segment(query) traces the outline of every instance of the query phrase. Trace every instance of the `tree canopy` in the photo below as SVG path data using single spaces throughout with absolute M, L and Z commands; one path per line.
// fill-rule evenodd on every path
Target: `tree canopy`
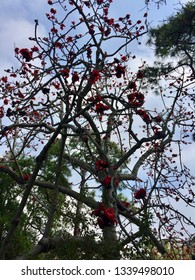
M 148 43 L 154 46 L 156 55 L 160 57 L 173 57 L 179 59 L 179 65 L 188 66 L 191 68 L 193 76 L 195 75 L 194 68 L 194 63 L 195 39 L 195 6 L 194 1 L 192 1 L 181 7 L 181 8 L 177 13 L 170 17 L 161 25 L 155 28 L 151 28 L 149 32 L 149 39 Z
M 183 158 L 183 150 L 193 144 L 189 136 L 194 130 L 194 112 L 191 98 L 194 85 L 194 77 L 186 77 L 184 67 L 175 73 L 160 73 L 160 95 L 156 96 L 148 89 L 149 78 L 145 70 L 146 62 L 141 61 L 138 67 L 134 66 L 137 57 L 131 50 L 132 41 L 141 44 L 141 38 L 148 33 L 148 12 L 144 10 L 141 17 L 134 21 L 130 14 L 120 15 L 114 18 L 111 8 L 116 4 L 111 0 L 58 0 L 48 2 L 48 11 L 46 15 L 50 24 L 47 37 L 40 37 L 39 32 L 39 21 L 35 20 L 35 36 L 28 39 L 33 43 L 31 48 L 15 47 L 15 55 L 19 65 L 17 69 L 6 69 L 4 74 L 0 79 L 1 102 L 0 111 L 1 128 L 0 139 L 3 152 L 0 164 L 1 193 L 0 197 L 1 225 L 0 240 L 0 259 L 159 259 L 163 258 L 173 259 L 182 258 L 187 254 L 189 258 L 192 249 L 191 242 L 195 225 L 192 215 L 184 211 L 184 207 L 193 213 L 195 204 L 194 177 Z

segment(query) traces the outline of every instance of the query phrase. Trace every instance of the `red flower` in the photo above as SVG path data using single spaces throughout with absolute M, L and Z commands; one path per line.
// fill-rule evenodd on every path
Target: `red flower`
M 52 8 L 51 7 L 50 11 L 52 14 L 56 14 L 56 10 Z
M 101 76 L 99 71 L 96 69 L 95 69 L 91 72 L 90 76 L 90 80 L 89 78 L 90 83 L 94 84 L 96 82 L 99 80 L 100 80 Z
M 31 61 L 32 59 L 32 52 L 31 52 L 26 48 L 24 48 L 19 51 L 19 52 L 26 61 L 27 62 Z
M 103 8 L 103 11 L 106 16 L 108 15 L 108 7 L 104 7 L 106 8 Z
M 97 103 L 96 106 L 95 111 L 98 113 L 103 114 L 104 112 L 105 111 L 110 109 L 110 107 L 102 103 Z
M 127 56 L 122 56 L 121 59 L 123 61 L 127 61 L 128 60 Z
M 103 185 L 106 185 L 104 186 L 109 187 L 111 182 L 111 176 L 107 175 L 104 179 L 103 181 Z
M 66 69 L 60 70 L 60 73 L 66 78 L 70 77 L 69 76 L 69 73 L 70 71 L 67 67 Z
M 119 184 L 119 182 L 117 178 L 115 178 L 115 187 L 117 188 Z
M 23 175 L 23 180 L 28 181 L 30 177 L 30 174 L 27 174 L 27 173 Z
M 143 72 L 139 70 L 137 74 L 137 78 L 140 79 L 144 78 L 144 73 Z
M 9 82 L 8 81 L 8 77 L 6 76 L 5 76 L 1 78 L 1 81 L 5 83 Z
M 109 25 L 113 25 L 114 23 L 114 18 L 109 18 L 111 19 L 106 19 L 106 21 L 108 24 Z
M 94 26 L 95 25 L 91 25 L 89 28 L 89 34 L 93 35 L 95 33 Z
M 67 39 L 67 42 L 72 42 L 73 39 L 70 35 Z
M 106 208 L 103 203 L 99 203 L 99 205 L 97 209 L 92 212 L 92 214 L 98 217 L 97 220 L 99 227 L 103 229 L 106 226 L 111 226 L 117 224 L 117 222 L 114 210 L 113 208 Z
M 100 94 L 98 94 L 94 97 L 94 101 L 98 102 L 102 101 L 102 98 Z
M 19 91 L 18 93 L 18 97 L 23 99 L 25 96 Z
M 38 47 L 35 46 L 31 48 L 32 52 L 39 52 L 39 51 Z
M 108 188 L 108 189 L 111 188 L 111 181 L 112 177 L 108 175 L 104 178 L 104 179 L 102 183 L 104 183 L 102 184 Z M 116 188 L 117 188 L 119 183 L 117 178 L 115 178 L 114 183 Z
M 19 54 L 19 48 L 16 47 L 14 51 L 15 51 L 16 54 Z
M 99 5 L 103 4 L 104 0 L 97 0 L 97 4 Z
M 92 214 L 96 216 L 99 216 L 101 212 L 104 212 L 105 208 L 104 204 L 103 203 L 99 203 L 98 208 L 93 211 Z
M 109 36 L 111 32 L 111 28 L 107 27 L 107 30 L 106 28 L 104 35 L 105 33 L 106 38 L 107 37 Z
M 65 28 L 65 24 L 61 23 L 60 25 L 60 29 L 63 30 Z
M 109 166 L 108 162 L 100 159 L 101 160 L 96 161 L 95 165 L 97 170 L 102 170 L 108 167 L 109 167 Z
M 85 1 L 84 4 L 88 7 L 90 7 L 91 3 L 90 5 L 90 1 Z
M 62 48 L 62 44 L 60 42 L 56 42 L 55 45 L 55 47 L 61 49 Z
M 56 82 L 53 82 L 52 84 L 55 88 L 55 89 L 59 90 L 60 88 L 60 83 Z
M 141 93 L 135 92 L 133 93 L 132 93 L 128 95 L 127 96 L 128 100 L 131 105 L 131 106 L 135 107 L 139 107 L 143 105 L 144 103 L 144 98 L 145 98 L 143 94 Z
M 16 73 L 12 73 L 11 75 L 10 73 L 10 77 L 12 77 L 16 78 L 17 77 Z
M 144 199 L 146 195 L 146 190 L 143 188 L 140 189 L 134 193 L 134 198 L 137 199 Z
M 127 96 L 129 102 L 131 103 L 135 101 L 136 101 L 136 93 L 132 93 Z
M 4 104 L 7 105 L 8 105 L 8 99 L 4 99 Z
M 146 111 L 142 110 L 137 110 L 136 113 L 143 119 L 146 124 L 147 122 L 147 124 L 151 122 L 150 116 L 149 115 Z
M 158 115 L 154 117 L 153 120 L 154 121 L 157 123 L 163 122 L 161 121 L 163 120 L 161 116 Z
M 72 82 L 74 83 L 78 81 L 79 81 L 79 77 L 77 72 L 74 72 L 72 76 Z
M 113 224 L 117 223 L 114 210 L 113 208 L 107 208 L 104 210 L 104 214 L 107 219 Z
M 125 67 L 119 64 L 115 67 L 116 74 L 115 74 L 117 78 L 121 78 L 122 74 L 124 77 L 125 73 Z
M 102 101 L 102 98 L 100 94 L 95 95 L 94 97 L 92 96 L 88 98 L 87 97 L 87 101 L 94 102 L 98 102 Z
M 53 27 L 52 29 L 51 27 L 51 31 L 53 34 L 57 34 L 58 32 L 58 30 L 57 29 Z

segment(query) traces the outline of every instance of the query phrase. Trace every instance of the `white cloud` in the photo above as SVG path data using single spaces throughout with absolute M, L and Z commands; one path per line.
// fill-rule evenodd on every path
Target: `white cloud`
M 1 39 L 1 53 L 0 57 L 1 63 L 1 67 L 0 65 L 1 70 L 8 68 L 14 65 L 16 61 L 15 59 L 14 61 L 14 48 L 17 47 L 22 48 L 27 47 L 31 47 L 33 46 L 33 42 L 27 39 L 34 36 L 34 22 L 30 22 L 25 19 L 20 19 L 16 20 L 12 19 L 7 22 L 2 22 L 1 25 L 0 37 Z M 39 31 L 41 36 L 45 35 L 46 33 L 44 26 L 39 25 Z
M 28 47 L 32 46 L 33 43 L 28 40 L 29 37 L 33 37 L 34 33 L 34 20 L 38 18 L 42 19 L 39 26 L 40 36 L 45 36 L 46 33 L 44 25 L 44 19 L 47 18 L 43 16 L 46 9 L 47 1 L 43 0 L 33 0 L 35 1 L 27 0 L 26 1 L 20 0 L 11 1 L 13 0 L 8 0 L 6 1 L 2 1 L 1 5 L 0 14 L 0 27 L 1 25 L 0 34 L 1 41 L 0 52 L 0 71 L 9 68 L 15 64 L 16 60 L 14 60 L 14 47 L 16 46 L 21 48 Z

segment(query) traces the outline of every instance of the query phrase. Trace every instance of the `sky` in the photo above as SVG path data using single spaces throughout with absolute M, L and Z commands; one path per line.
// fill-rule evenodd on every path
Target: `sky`
M 8 68 L 17 62 L 14 58 L 14 45 L 21 47 L 26 47 L 31 46 L 32 42 L 28 41 L 27 37 L 33 36 L 34 28 L 34 20 L 37 19 L 39 20 L 39 29 L 40 35 L 47 35 L 47 20 L 45 14 L 52 7 L 47 4 L 47 0 L 5 0 L 1 0 L 0 19 L 0 71 Z M 133 18 L 138 19 L 143 13 L 145 5 L 143 0 L 113 0 L 114 3 L 112 11 L 113 15 L 120 16 L 118 15 L 130 13 Z M 150 5 L 149 20 L 153 26 L 163 21 L 167 16 L 172 15 L 179 6 L 176 4 L 178 0 L 168 0 L 166 5 L 161 5 L 159 10 L 156 5 L 152 4 Z M 146 49 L 142 48 L 137 51 L 143 52 L 148 56 L 151 54 L 147 54 Z M 186 0 L 180 0 L 180 3 L 186 3 Z
M 32 41 L 28 40 L 29 37 L 33 37 L 34 33 L 34 20 L 39 19 L 39 32 L 40 36 L 48 36 L 48 30 L 51 28 L 45 14 L 52 8 L 47 4 L 47 0 L 0 0 L 1 4 L 0 15 L 0 76 L 6 75 L 2 71 L 16 65 L 17 61 L 14 55 L 14 50 L 15 46 L 21 48 L 32 47 Z M 187 3 L 187 0 L 167 0 L 167 5 L 161 5 L 159 9 L 154 3 L 155 1 L 150 0 L 151 4 L 149 5 L 148 20 L 152 26 L 156 26 L 160 24 L 170 16 L 177 12 L 181 5 Z M 134 20 L 137 20 L 143 17 L 143 15 L 146 10 L 145 1 L 143 0 L 113 0 L 113 4 L 111 10 L 111 16 L 116 17 L 129 13 Z M 144 44 L 140 46 L 136 44 L 132 44 L 132 52 L 135 52 L 138 59 L 134 62 L 134 67 L 139 67 L 141 59 L 147 61 L 147 63 L 152 64 L 155 59 L 153 50 Z M 184 154 L 184 161 L 188 162 L 195 174 L 195 168 L 193 163 L 195 152 L 195 145 L 191 145 L 191 147 L 185 147 L 186 151 Z M 151 106 L 155 105 L 157 99 L 154 95 L 150 100 Z
M 48 36 L 48 30 L 51 28 L 45 14 L 52 8 L 47 4 L 47 0 L 0 0 L 1 4 L 0 15 L 0 77 L 6 74 L 2 71 L 16 65 L 17 61 L 14 55 L 14 50 L 15 46 L 22 48 L 32 47 L 32 41 L 28 40 L 29 37 L 33 37 L 34 33 L 34 20 L 39 19 L 39 32 L 40 36 Z M 187 0 L 167 0 L 167 5 L 161 5 L 159 9 L 154 3 L 155 1 L 150 0 L 151 4 L 149 5 L 148 20 L 152 26 L 156 26 L 161 23 L 168 17 L 177 12 L 181 5 L 187 3 Z M 145 1 L 143 0 L 113 0 L 113 3 L 111 11 L 111 16 L 116 17 L 129 13 L 134 20 L 138 20 L 143 15 L 146 10 Z M 151 65 L 155 59 L 153 50 L 144 44 L 140 46 L 136 44 L 132 44 L 132 52 L 135 52 L 138 59 L 133 63 L 135 63 L 134 67 L 139 67 L 141 59 L 146 61 Z M 191 147 L 185 147 L 186 151 L 184 154 L 184 161 L 188 162 L 195 174 L 195 168 L 193 163 L 195 152 L 195 145 L 191 145 Z M 156 98 L 154 94 L 150 101 L 151 106 L 156 103 Z
M 0 76 L 4 76 L 3 70 L 15 66 L 17 62 L 14 56 L 14 50 L 15 46 L 21 48 L 32 47 L 32 42 L 27 39 L 34 35 L 34 20 L 39 19 L 39 32 L 40 36 L 47 36 L 47 31 L 50 28 L 47 21 L 45 13 L 49 11 L 51 7 L 47 5 L 47 0 L 0 0 L 1 4 L 0 15 Z M 135 20 L 144 14 L 145 10 L 144 0 L 113 0 L 112 15 L 117 17 L 129 13 Z M 154 3 L 150 5 L 149 16 L 149 21 L 153 27 L 162 23 L 167 17 L 174 14 L 180 6 L 177 4 L 178 0 L 167 0 L 167 5 L 161 5 L 159 9 Z M 143 44 L 139 47 L 132 45 L 135 49 L 131 50 L 137 54 L 137 57 L 139 57 L 150 62 L 154 61 L 153 51 Z M 195 144 L 185 147 L 183 159 L 195 174 L 194 158 L 195 156 Z M 155 105 L 155 96 L 153 96 L 150 101 Z M 180 0 L 181 5 L 186 3 L 189 1 L 184 0 Z

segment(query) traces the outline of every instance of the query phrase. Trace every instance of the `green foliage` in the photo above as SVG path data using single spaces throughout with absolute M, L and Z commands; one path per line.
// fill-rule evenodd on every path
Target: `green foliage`
M 44 163 L 41 169 L 40 175 L 38 176 L 46 181 L 53 182 L 55 181 L 55 177 L 57 160 L 58 157 L 60 152 L 60 146 L 59 148 L 60 142 L 58 139 L 52 146 L 47 156 L 47 160 Z M 62 172 L 61 172 L 59 180 L 59 184 L 64 186 L 65 187 L 69 187 L 69 183 L 67 179 L 67 178 L 71 176 L 71 172 L 64 160 L 64 162 L 61 168 L 62 168 Z
M 8 150 L 0 170 L 0 178 L 2 182 L 0 197 L 0 259 L 24 258 L 53 259 L 118 259 L 122 258 L 139 259 L 151 258 L 150 251 L 155 245 L 160 254 L 164 254 L 165 250 L 161 241 L 165 231 L 168 236 L 181 235 L 171 226 L 181 224 L 184 234 L 188 234 L 185 225 L 194 227 L 193 221 L 170 205 L 169 201 L 182 199 L 188 205 L 193 206 L 194 193 L 191 186 L 194 178 L 182 163 L 181 154 L 184 136 L 194 128 L 193 115 L 188 102 L 189 94 L 187 88 L 191 86 L 191 80 L 186 79 L 183 66 L 181 73 L 166 73 L 173 70 L 172 65 L 156 64 L 154 68 L 144 69 L 146 61 L 135 70 L 136 64 L 131 61 L 137 57 L 130 51 L 129 44 L 134 40 L 139 40 L 148 30 L 147 12 L 135 22 L 129 13 L 122 17 L 110 18 L 109 9 L 112 1 L 70 1 L 48 1 L 49 6 L 59 4 L 57 9 L 49 7 L 50 13 L 45 14 L 52 25 L 47 37 L 42 38 L 38 36 L 38 20 L 35 21 L 35 36 L 30 38 L 35 46 L 30 49 L 15 47 L 15 56 L 22 65 L 18 70 L 6 69 L 6 76 L 0 77 L 0 85 L 3 93 L 0 114 L 2 121 L 0 136 Z M 192 68 L 192 58 L 194 30 L 190 30 L 194 23 L 193 4 L 188 4 L 186 10 L 170 18 L 168 22 L 150 33 L 158 49 L 157 54 L 163 56 L 185 54 L 182 66 L 187 63 Z M 162 94 L 159 103 L 152 100 L 146 89 L 154 82 Z M 150 0 L 145 2 L 161 3 L 166 1 Z M 165 81 L 163 88 L 158 86 L 158 81 Z M 151 229 L 157 220 L 158 230 Z M 58 14 L 59 6 L 63 10 Z M 180 136 L 178 130 L 181 126 Z
M 186 52 L 192 54 L 195 48 L 195 41 L 194 43 L 195 35 L 195 31 L 194 27 L 195 21 L 195 2 L 190 2 L 185 6 L 183 6 L 181 10 L 176 14 L 168 18 L 166 22 L 156 28 L 152 28 L 149 33 L 150 38 L 147 42 L 151 45 L 154 44 L 155 46 L 156 55 L 163 57 L 170 56 L 174 57 L 180 54 L 184 54 L 186 57 Z
M 14 183 L 13 179 L 6 174 L 0 173 L 0 182 L 1 186 L 0 199 L 0 243 L 2 243 L 9 227 L 12 219 L 19 204 L 20 196 L 22 191 L 20 187 Z M 35 235 L 32 230 L 28 227 L 29 217 L 27 213 L 22 213 L 21 219 L 14 236 L 13 241 L 10 246 L 8 251 L 6 254 L 6 259 L 13 259 L 17 256 L 24 253 L 30 249 L 33 244 L 35 240 Z
M 24 254 L 30 250 L 33 245 L 39 238 L 39 236 L 44 229 L 52 199 L 53 191 L 36 187 L 35 185 L 30 196 L 25 210 L 22 215 L 15 233 L 11 247 L 9 248 L 9 252 L 6 256 L 6 259 L 13 259 L 17 256 Z M 12 220 L 19 205 L 25 186 L 24 184 L 21 185 L 16 183 L 8 174 L 0 173 L 0 182 L 1 186 L 0 199 L 0 243 L 2 243 Z M 59 153 L 59 143 L 57 140 L 53 145 L 48 154 L 48 158 L 41 169 L 37 180 L 43 180 L 50 182 L 55 182 L 55 177 L 57 157 Z M 54 222 L 53 234 L 61 228 L 65 227 L 70 221 L 70 216 L 65 215 L 68 211 L 71 213 L 73 205 L 68 202 L 63 194 L 59 194 L 56 214 L 56 218 Z M 29 158 L 22 156 L 18 161 L 22 175 L 26 174 L 30 174 L 34 167 L 35 161 L 33 157 Z M 71 175 L 70 171 L 67 166 L 63 163 L 62 168 L 63 172 L 61 174 L 59 183 L 65 187 L 70 187 L 67 177 Z M 8 166 L 14 170 L 17 170 L 17 163 L 12 163 Z M 64 211 L 63 227 L 60 217 Z

